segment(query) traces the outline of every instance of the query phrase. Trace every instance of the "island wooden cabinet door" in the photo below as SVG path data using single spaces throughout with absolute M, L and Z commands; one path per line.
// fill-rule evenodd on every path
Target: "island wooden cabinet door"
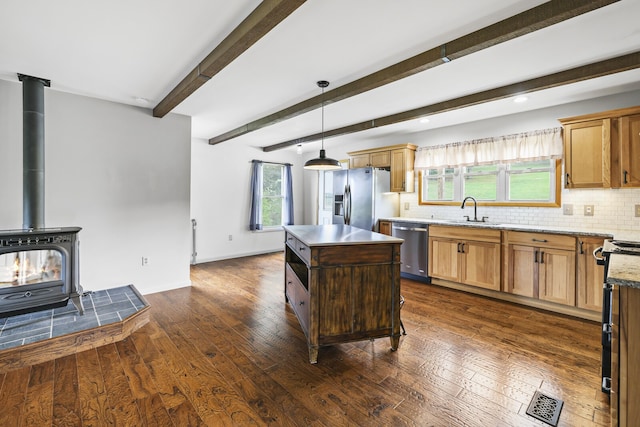
M 346 267 L 327 268 L 318 271 L 318 281 L 324 285 L 318 287 L 318 331 L 321 341 L 330 342 L 332 337 L 342 337 L 346 335 L 358 336 L 367 332 L 381 330 L 390 326 L 391 322 L 393 296 L 391 287 L 385 286 L 379 286 L 381 282 L 392 281 L 387 266 L 354 266 Z

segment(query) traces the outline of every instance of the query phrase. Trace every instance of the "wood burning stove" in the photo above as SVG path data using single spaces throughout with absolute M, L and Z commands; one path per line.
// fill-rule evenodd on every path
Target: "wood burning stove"
M 77 236 L 81 228 L 77 227 L 23 230 L 10 230 L 0 231 L 0 317 L 66 305 L 70 299 L 82 315 L 84 311 L 81 300 L 82 288 L 79 282 L 79 243 Z
M 0 317 L 67 305 L 70 298 L 82 315 L 84 311 L 80 297 L 82 292 L 79 282 L 78 237 L 79 227 L 44 228 L 44 161 L 45 157 L 44 134 L 44 88 L 50 86 L 50 80 L 19 74 L 19 79 L 23 85 L 23 228 L 19 230 L 8 230 L 0 231 Z

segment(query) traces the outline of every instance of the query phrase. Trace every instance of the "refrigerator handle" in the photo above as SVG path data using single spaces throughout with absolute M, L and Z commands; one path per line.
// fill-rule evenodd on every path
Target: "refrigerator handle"
M 350 225 L 351 213 L 352 204 L 351 203 L 352 199 L 351 198 L 351 192 L 350 185 L 347 184 L 345 188 L 345 197 L 346 201 L 345 216 L 345 225 Z

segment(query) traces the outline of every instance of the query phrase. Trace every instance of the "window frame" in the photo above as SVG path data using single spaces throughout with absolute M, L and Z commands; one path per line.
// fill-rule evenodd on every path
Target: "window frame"
M 516 200 L 512 201 L 504 200 L 498 201 L 482 200 L 478 199 L 478 205 L 489 206 L 528 207 L 554 207 L 556 208 L 561 206 L 561 191 L 562 163 L 561 159 L 555 159 L 554 176 L 551 186 L 554 192 L 554 200 L 546 201 L 538 201 Z M 442 206 L 447 206 L 458 205 L 462 202 L 464 174 L 461 167 L 459 166 L 454 168 L 454 191 L 453 200 L 439 201 L 423 200 L 423 190 L 424 170 L 420 170 L 418 176 L 418 205 L 425 206 L 429 205 Z M 506 170 L 506 163 L 497 163 L 499 167 L 497 187 L 496 191 L 509 192 L 507 179 L 509 175 Z
M 286 207 L 285 204 L 286 195 L 285 180 L 285 165 L 279 163 L 263 162 L 261 173 L 262 174 L 261 181 L 262 186 L 261 193 L 261 204 L 263 224 L 263 230 L 268 230 L 281 229 L 284 225 L 284 215 Z M 280 168 L 280 191 L 279 195 L 267 195 L 265 184 L 266 184 L 265 175 L 265 170 L 267 167 Z M 273 200 L 280 199 L 281 203 L 280 216 L 280 223 L 276 225 L 265 225 L 264 207 L 268 205 L 264 201 L 268 199 Z

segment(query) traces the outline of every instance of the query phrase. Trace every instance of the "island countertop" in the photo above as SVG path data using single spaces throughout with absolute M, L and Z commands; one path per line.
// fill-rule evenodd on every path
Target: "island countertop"
M 610 254 L 607 278 L 607 283 L 621 286 L 625 286 L 640 289 L 640 257 L 632 255 L 618 254 Z
M 378 244 L 401 243 L 405 240 L 399 238 L 385 235 L 347 225 L 330 224 L 332 225 L 296 225 L 283 227 L 286 231 L 298 239 L 309 247 L 333 245 L 349 245 Z

